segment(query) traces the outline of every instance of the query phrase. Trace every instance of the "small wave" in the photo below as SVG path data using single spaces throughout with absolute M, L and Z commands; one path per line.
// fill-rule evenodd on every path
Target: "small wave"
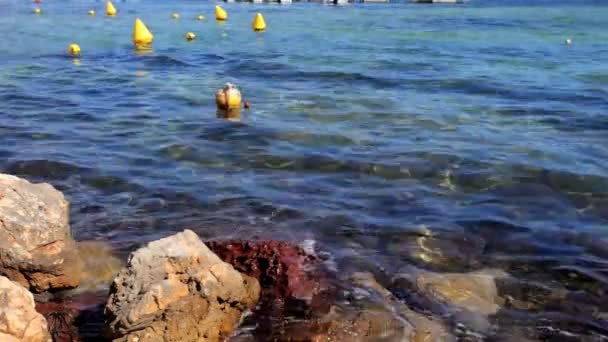
M 87 169 L 66 162 L 45 160 L 29 160 L 25 161 L 16 161 L 11 163 L 6 167 L 5 172 L 18 175 L 40 178 L 57 179 L 64 179 L 77 174 L 87 171 Z
M 153 55 L 151 56 L 143 56 L 141 60 L 142 60 L 145 65 L 151 67 L 188 67 L 192 65 L 174 57 L 169 56 L 165 55 Z
M 54 97 L 42 96 L 37 96 L 24 93 L 20 91 L 15 91 L 17 92 L 12 92 L 0 94 L 0 101 L 11 106 L 19 108 L 24 107 L 30 107 L 39 108 L 43 106 L 47 108 L 60 107 L 69 107 L 74 108 L 79 107 L 79 105 L 71 101 L 66 100 Z

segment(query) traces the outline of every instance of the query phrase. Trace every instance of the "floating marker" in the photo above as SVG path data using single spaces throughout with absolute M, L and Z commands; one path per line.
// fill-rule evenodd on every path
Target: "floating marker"
M 180 17 L 178 13 L 173 13 L 172 16 L 172 18 L 176 20 L 180 18 L 178 17 Z
M 41 1 L 39 0 L 35 0 L 36 5 L 37 4 L 40 4 Z
M 133 42 L 136 48 L 148 48 L 152 42 L 154 38 L 153 34 L 149 30 L 143 22 L 138 18 L 136 18 L 134 25 L 133 38 Z
M 191 41 L 195 39 L 196 37 L 196 35 L 192 32 L 187 32 L 185 36 L 185 38 L 189 41 Z
M 215 9 L 216 17 L 217 20 L 222 21 L 227 20 L 228 16 L 226 11 L 219 6 L 216 5 Z
M 231 83 L 226 83 L 224 87 L 216 91 L 216 104 L 219 110 L 223 110 L 236 109 L 240 109 L 241 105 L 241 94 L 237 86 Z
M 77 44 L 73 43 L 69 45 L 68 50 L 70 55 L 75 56 L 79 56 L 81 51 L 80 46 Z
M 202 15 L 199 15 L 197 18 L 198 21 L 202 21 L 206 18 Z
M 240 114 L 241 110 L 241 94 L 239 90 L 235 84 L 227 83 L 223 88 L 217 90 L 215 95 L 216 97 L 217 113 L 217 117 L 225 119 L 229 121 L 241 121 L 241 116 Z
M 565 41 L 565 44 L 568 45 L 572 44 L 572 40 L 569 38 L 568 37 Z
M 95 11 L 93 10 L 89 10 L 88 13 L 90 16 L 94 16 L 95 15 Z
M 39 8 L 35 8 L 34 13 L 38 15 L 42 13 L 41 9 Z
M 264 19 L 261 13 L 257 13 L 252 24 L 252 27 L 254 31 L 264 31 L 266 28 L 266 24 Z
M 106 12 L 108 16 L 114 16 L 117 14 L 117 10 L 116 9 L 112 3 L 112 2 L 108 0 L 106 6 Z

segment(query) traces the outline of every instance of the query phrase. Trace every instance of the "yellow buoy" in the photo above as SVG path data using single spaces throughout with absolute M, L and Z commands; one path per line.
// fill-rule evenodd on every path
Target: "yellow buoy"
M 41 14 L 41 9 L 39 8 L 35 8 L 34 13 L 38 15 Z
M 136 18 L 134 26 L 133 37 L 133 42 L 136 48 L 144 48 L 148 47 L 152 42 L 154 38 L 153 34 L 149 30 L 143 22 L 138 18 Z
M 222 21 L 227 20 L 228 16 L 226 11 L 219 6 L 216 5 L 215 9 L 216 17 L 217 20 Z
M 89 10 L 88 13 L 90 16 L 94 16 L 95 15 L 95 11 L 93 10 Z
M 116 9 L 112 3 L 112 2 L 108 0 L 106 6 L 106 12 L 108 16 L 114 16 L 117 14 L 117 10 Z
M 70 55 L 75 56 L 79 56 L 81 51 L 80 46 L 77 44 L 73 43 L 69 45 L 68 50 Z
M 231 83 L 226 83 L 224 87 L 216 91 L 216 103 L 217 107 L 221 110 L 240 109 L 241 105 L 241 94 L 237 86 Z
M 176 20 L 180 18 L 178 17 L 180 17 L 178 13 L 173 13 L 172 16 L 172 18 Z
M 185 38 L 189 41 L 191 41 L 195 39 L 196 37 L 196 35 L 192 32 L 187 32 L 185 36 Z
M 202 21 L 206 18 L 202 15 L 199 15 L 197 18 L 198 21 Z
M 264 31 L 266 28 L 266 24 L 264 19 L 261 13 L 257 13 L 252 24 L 252 27 L 254 31 Z

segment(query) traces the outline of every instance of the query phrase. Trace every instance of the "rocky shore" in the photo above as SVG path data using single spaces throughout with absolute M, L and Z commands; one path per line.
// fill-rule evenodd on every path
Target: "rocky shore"
M 0 174 L 0 341 L 7 341 L 394 341 L 481 341 L 485 335 L 501 336 L 496 331 L 497 322 L 517 319 L 512 310 L 538 310 L 545 305 L 556 307 L 566 305 L 568 299 L 583 294 L 565 289 L 556 290 L 536 284 L 522 282 L 500 270 L 480 267 L 468 272 L 431 272 L 442 255 L 430 254 L 428 236 L 418 244 L 397 246 L 417 262 L 389 276 L 371 271 L 340 272 L 329 266 L 328 258 L 314 248 L 282 241 L 202 241 L 195 232 L 188 230 L 153 241 L 132 252 L 125 262 L 117 258 L 108 244 L 100 241 L 74 241 L 71 236 L 68 213 L 69 204 L 61 193 L 48 184 L 35 184 L 10 175 Z M 531 340 L 535 333 L 532 326 L 529 331 L 508 332 L 508 338 L 515 336 L 521 341 Z M 603 331 L 602 327 L 582 322 L 572 322 L 577 326 Z M 551 319 L 550 315 L 539 313 L 541 319 Z M 423 249 L 426 257 L 418 257 Z

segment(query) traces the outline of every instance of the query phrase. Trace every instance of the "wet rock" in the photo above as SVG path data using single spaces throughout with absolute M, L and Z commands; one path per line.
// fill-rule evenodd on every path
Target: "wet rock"
M 418 304 L 444 316 L 450 316 L 453 324 L 466 324 L 467 328 L 483 333 L 488 331 L 490 324 L 487 317 L 496 313 L 504 301 L 498 294 L 496 282 L 498 278 L 507 277 L 506 273 L 499 270 L 483 270 L 466 273 L 436 273 L 410 268 L 405 272 L 396 275 L 393 287 L 401 287 L 414 294 L 409 298 L 416 298 Z
M 380 307 L 381 308 L 368 308 L 360 311 L 340 310 L 334 310 L 321 321 L 318 324 L 320 329 L 325 330 L 311 338 L 312 342 L 333 341 L 350 341 L 354 342 L 375 341 L 407 341 L 412 334 L 412 327 L 407 321 L 401 318 L 390 311 Z
M 439 322 L 413 310 L 405 304 L 401 302 L 387 289 L 377 282 L 373 274 L 366 272 L 354 273 L 351 278 L 354 284 L 365 288 L 369 290 L 373 290 L 382 300 L 390 312 L 394 312 L 398 314 L 412 326 L 411 331 L 408 337 L 410 341 L 417 342 L 446 341 L 455 341 L 455 337 L 450 334 L 445 326 Z
M 33 295 L 23 287 L 5 277 L 0 276 L 0 341 L 7 342 L 16 342 L 20 341 L 35 342 L 50 342 L 51 338 L 47 329 L 47 323 L 43 316 L 35 311 L 34 304 Z
M 360 272 L 340 280 L 333 285 L 340 289 L 333 298 L 326 298 L 326 302 L 332 307 L 326 311 L 315 311 L 307 319 L 291 322 L 283 327 L 280 334 L 276 334 L 265 340 L 294 341 L 401 341 L 427 342 L 434 341 L 453 341 L 452 337 L 440 323 L 411 310 L 392 295 L 391 292 L 378 283 L 372 274 L 368 272 Z M 241 336 L 239 341 L 248 341 L 253 339 Z
M 103 334 L 103 326 L 104 318 L 103 311 L 107 298 L 107 292 L 86 292 L 84 293 L 78 293 L 68 298 L 56 299 L 49 301 L 36 303 L 36 310 L 42 314 L 48 322 L 49 332 L 54 342 L 72 342 L 84 340 L 97 340 L 101 338 Z
M 496 303 L 498 296 L 495 278 L 507 276 L 499 271 L 477 271 L 479 272 L 461 273 L 448 273 L 442 274 L 429 272 L 418 275 L 416 282 L 416 286 L 430 296 L 441 302 L 442 302 L 486 315 L 494 314 L 498 311 L 499 307 Z
M 116 341 L 218 341 L 230 335 L 244 312 L 256 306 L 260 293 L 258 281 L 240 273 L 209 250 L 193 231 L 187 230 L 181 233 L 153 242 L 131 254 L 126 268 L 122 270 L 113 282 L 106 308 L 107 321 L 110 333 Z
M 4 174 L 0 174 L 0 273 L 28 288 L 34 292 L 72 288 L 79 285 L 79 276 L 82 266 L 76 252 L 73 241 L 70 235 L 69 218 L 69 204 L 64 198 L 63 194 L 47 183 L 34 184 L 14 176 Z
M 554 308 L 556 304 L 567 300 L 568 291 L 556 284 L 545 284 L 538 282 L 527 281 L 511 277 L 505 277 L 496 279 L 497 292 L 505 299 L 504 307 L 511 309 L 530 311 L 552 310 L 552 305 Z
M 214 251 L 221 259 L 230 264 L 240 271 L 259 280 L 262 287 L 270 289 L 274 297 L 285 300 L 291 298 L 306 301 L 310 301 L 320 286 L 319 279 L 315 279 L 311 272 L 318 262 L 317 258 L 313 255 L 304 251 L 301 247 L 281 241 L 215 241 L 207 243 L 210 249 Z
M 322 315 L 328 312 L 331 301 L 327 298 L 333 298 L 332 289 L 328 287 L 326 275 L 321 266 L 321 260 L 314 253 L 314 245 L 306 248 L 285 241 L 240 241 L 215 241 L 207 243 L 210 249 L 217 253 L 220 258 L 231 264 L 238 270 L 259 280 L 262 290 L 260 302 L 253 314 L 245 319 L 237 336 L 233 340 L 243 340 L 255 338 L 265 340 L 294 340 L 294 336 L 288 331 L 295 326 L 291 323 L 305 321 L 307 326 L 312 315 Z M 296 329 L 296 335 L 300 337 L 302 329 Z

